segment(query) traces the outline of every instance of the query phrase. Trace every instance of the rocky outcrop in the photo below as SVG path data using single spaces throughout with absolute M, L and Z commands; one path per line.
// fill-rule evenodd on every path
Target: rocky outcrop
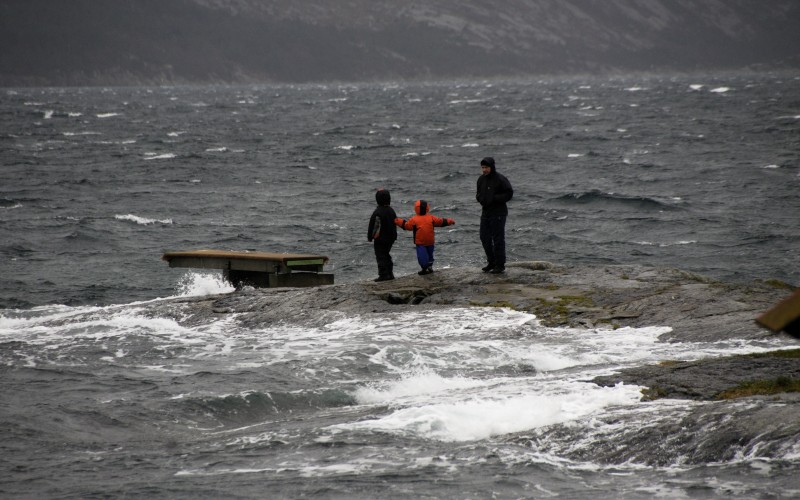
M 375 283 L 370 281 L 311 288 L 246 289 L 228 295 L 178 300 L 183 306 L 175 310 L 174 303 L 163 305 L 159 314 L 172 314 L 184 321 L 204 323 L 222 314 L 236 314 L 237 321 L 248 327 L 257 328 L 281 322 L 322 325 L 338 315 L 355 315 L 395 312 L 417 308 L 433 309 L 457 306 L 506 307 L 534 314 L 545 326 L 566 326 L 578 328 L 608 328 L 654 326 L 668 326 L 673 329 L 660 338 L 666 342 L 711 342 L 732 339 L 752 339 L 767 338 L 775 334 L 758 326 L 753 319 L 789 294 L 788 285 L 770 283 L 736 284 L 724 283 L 675 269 L 658 269 L 635 266 L 567 266 L 544 262 L 518 262 L 509 264 L 504 275 L 485 274 L 476 268 L 443 269 L 427 276 L 409 275 L 393 281 Z M 712 399 L 724 391 L 750 380 L 771 380 L 780 376 L 800 380 L 800 357 L 789 358 L 736 356 L 728 358 L 691 362 L 671 360 L 667 364 L 637 368 L 592 381 L 604 386 L 623 382 L 651 388 L 645 397 Z
M 476 268 L 458 268 L 439 270 L 427 276 L 410 275 L 391 281 L 375 283 L 370 281 L 304 289 L 249 289 L 223 296 L 186 300 L 198 321 L 219 313 L 236 313 L 239 320 L 251 326 L 265 325 L 279 321 L 319 322 L 338 312 L 352 314 L 399 311 L 405 308 L 438 308 L 456 306 L 500 306 L 533 313 L 545 326 L 558 326 L 616 328 L 626 326 L 671 326 L 673 331 L 663 337 L 663 341 L 709 341 L 733 338 L 760 338 L 774 334 L 757 326 L 753 319 L 789 293 L 787 288 L 766 283 L 745 285 L 724 283 L 675 269 L 656 269 L 637 266 L 570 266 L 535 261 L 510 263 L 504 275 L 485 274 Z
M 545 262 L 519 262 L 508 264 L 504 275 L 483 274 L 478 268 L 443 269 L 426 276 L 411 275 L 387 282 L 361 282 L 302 289 L 246 289 L 225 295 L 174 300 L 156 305 L 158 317 L 171 313 L 179 322 L 207 324 L 212 319 L 235 314 L 234 319 L 254 329 L 284 322 L 320 326 L 344 316 L 464 307 L 508 307 L 534 314 L 546 325 L 591 329 L 630 326 L 671 326 L 672 331 L 661 336 L 661 342 L 721 341 L 735 339 L 768 339 L 776 334 L 757 326 L 753 319 L 791 293 L 787 286 L 777 283 L 727 284 L 675 269 L 658 269 L 636 266 L 594 266 L 562 265 Z M 741 456 L 781 457 L 795 447 L 800 430 L 800 392 L 795 392 L 800 381 L 800 342 L 799 349 L 693 361 L 667 360 L 661 364 L 627 369 L 622 372 L 585 381 L 608 386 L 622 383 L 643 386 L 642 400 L 660 400 L 633 412 L 609 412 L 598 417 L 590 433 L 564 423 L 508 437 L 511 441 L 579 461 L 614 464 L 633 462 L 651 465 L 700 464 L 733 460 Z M 778 389 L 765 395 L 756 392 L 725 393 L 754 381 L 764 381 Z M 704 401 L 688 404 L 668 399 Z
M 628 369 L 614 375 L 595 378 L 592 382 L 606 386 L 612 386 L 620 382 L 647 387 L 643 392 L 645 399 L 671 398 L 676 399 L 714 400 L 727 398 L 726 393 L 746 384 L 760 381 L 772 383 L 780 390 L 781 380 L 789 388 L 787 382 L 800 381 L 800 351 L 785 351 L 786 356 L 780 356 L 781 351 L 755 356 L 736 356 L 710 359 L 690 362 L 672 361 L 661 364 Z
M 539 430 L 532 436 L 523 436 L 518 439 L 523 446 L 533 442 L 540 452 L 558 454 L 577 461 L 611 464 L 638 463 L 653 466 L 669 466 L 677 463 L 687 465 L 718 463 L 740 460 L 744 457 L 784 457 L 795 447 L 800 433 L 800 420 L 797 416 L 800 405 L 800 394 L 793 393 L 767 397 L 759 396 L 737 401 L 724 401 L 691 407 L 685 412 L 648 415 L 646 423 L 641 422 L 641 416 L 631 414 L 603 416 L 596 421 L 595 431 L 601 428 L 608 430 L 598 436 L 576 436 L 575 429 L 568 425 L 555 425 Z

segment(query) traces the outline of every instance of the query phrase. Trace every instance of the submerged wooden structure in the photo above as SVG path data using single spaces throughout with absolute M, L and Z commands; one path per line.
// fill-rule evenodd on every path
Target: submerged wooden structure
M 794 294 L 781 301 L 756 319 L 757 323 L 777 333 L 781 331 L 800 339 L 800 289 L 796 289 Z
M 334 280 L 333 274 L 323 272 L 323 265 L 329 261 L 327 256 L 308 254 L 287 254 L 260 252 L 240 252 L 204 249 L 200 250 L 167 252 L 161 257 L 172 267 L 211 269 L 221 269 L 225 278 L 238 289 L 247 285 L 258 287 L 306 287 L 333 284 Z

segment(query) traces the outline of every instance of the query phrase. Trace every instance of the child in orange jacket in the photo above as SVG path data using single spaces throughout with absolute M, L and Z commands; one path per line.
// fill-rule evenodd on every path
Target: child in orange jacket
M 395 218 L 395 224 L 402 229 L 413 231 L 414 239 L 418 261 L 422 269 L 418 274 L 423 275 L 429 274 L 433 272 L 432 266 L 434 261 L 434 227 L 444 227 L 455 224 L 455 220 L 448 218 L 444 219 L 433 216 L 429 212 L 429 205 L 427 201 L 423 200 L 416 200 L 414 207 L 416 215 L 407 220 L 400 218 Z

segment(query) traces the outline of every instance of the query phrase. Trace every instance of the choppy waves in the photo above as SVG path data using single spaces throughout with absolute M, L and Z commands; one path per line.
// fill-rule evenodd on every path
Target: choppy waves
M 680 210 L 682 207 L 677 203 L 681 200 L 674 199 L 670 200 L 659 200 L 651 197 L 639 196 L 629 196 L 617 193 L 609 192 L 609 193 L 594 190 L 586 192 L 570 193 L 558 197 L 553 200 L 556 203 L 567 205 L 592 205 L 595 209 L 610 208 L 620 208 L 632 212 L 660 211 L 669 210 Z
M 543 328 L 532 315 L 500 308 L 461 308 L 350 317 L 319 312 L 326 320 L 315 328 L 284 323 L 255 329 L 242 327 L 230 313 L 200 324 L 192 320 L 195 308 L 207 307 L 202 294 L 231 292 L 211 275 L 190 275 L 175 297 L 125 305 L 84 307 L 50 306 L 0 314 L 0 367 L 7 375 L 5 393 L 13 398 L 16 418 L 33 414 L 76 422 L 75 428 L 49 423 L 48 434 L 66 433 L 75 450 L 54 449 L 67 473 L 82 468 L 81 454 L 86 447 L 106 456 L 145 455 L 173 478 L 218 478 L 257 474 L 274 482 L 303 477 L 327 481 L 355 473 L 369 481 L 400 470 L 418 471 L 423 479 L 440 477 L 439 465 L 461 481 L 484 475 L 487 455 L 502 469 L 514 470 L 523 463 L 553 474 L 582 474 L 610 467 L 629 474 L 653 462 L 679 475 L 693 438 L 688 433 L 680 443 L 648 448 L 642 436 L 650 436 L 658 422 L 688 421 L 698 403 L 642 402 L 638 386 L 600 387 L 587 381 L 623 367 L 661 361 L 762 351 L 780 346 L 776 342 L 662 343 L 657 340 L 669 327 L 580 330 Z M 731 467 L 767 460 L 792 460 L 798 453 L 790 438 L 771 438 L 749 444 L 743 457 L 734 443 L 715 459 Z M 34 380 L 48 407 L 22 397 Z M 115 472 L 115 460 L 95 463 L 98 476 Z M 36 456 L 16 451 L 21 464 L 34 464 Z M 93 440 L 100 434 L 115 442 L 111 450 Z M 27 423 L 13 431 L 14 440 L 23 440 Z M 171 303 L 170 314 L 152 314 Z
M 195 273 L 169 268 L 160 258 L 164 251 L 200 248 L 286 252 L 309 251 L 328 255 L 338 283 L 374 278 L 374 255 L 363 234 L 378 186 L 390 189 L 397 214 L 411 213 L 414 199 L 428 199 L 438 216 L 457 218 L 458 226 L 437 233 L 437 266 L 483 266 L 474 193 L 479 158 L 491 154 L 516 188 L 507 227 L 509 260 L 621 263 L 680 268 L 725 280 L 779 279 L 796 282 L 798 149 L 797 78 L 753 74 L 695 77 L 339 86 L 260 86 L 236 88 L 21 89 L 7 92 L 2 102 L 4 175 L 0 188 L 0 255 L 5 281 L 0 300 L 0 372 L 3 376 L 3 457 L 13 457 L 9 495 L 92 496 L 113 477 L 118 496 L 151 496 L 167 483 L 174 493 L 303 496 L 297 492 L 346 497 L 363 490 L 379 497 L 390 483 L 409 496 L 578 496 L 730 494 L 745 498 L 796 492 L 797 438 L 772 433 L 709 445 L 705 435 L 741 435 L 729 413 L 781 412 L 780 402 L 766 400 L 746 409 L 714 403 L 640 402 L 638 386 L 599 387 L 586 381 L 627 366 L 760 351 L 781 346 L 758 342 L 660 343 L 668 324 L 636 329 L 561 330 L 544 328 L 530 315 L 503 309 L 476 308 L 348 316 L 304 310 L 316 327 L 285 323 L 246 328 L 203 297 L 233 292 L 217 272 Z M 396 275 L 417 271 L 411 240 L 404 233 L 393 248 Z M 44 479 L 69 490 L 49 491 Z
M 128 221 L 133 222 L 140 225 L 161 224 L 171 224 L 173 223 L 172 219 L 153 219 L 139 216 L 131 214 L 121 215 L 117 214 L 119 215 L 115 215 L 115 219 L 124 221 Z

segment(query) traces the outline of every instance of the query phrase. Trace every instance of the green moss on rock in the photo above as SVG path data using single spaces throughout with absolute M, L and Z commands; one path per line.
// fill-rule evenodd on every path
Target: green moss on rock
M 782 376 L 775 379 L 765 380 L 754 380 L 741 383 L 734 388 L 722 392 L 716 397 L 721 400 L 760 395 L 770 395 L 782 393 L 800 392 L 800 379 L 795 379 L 788 377 Z

